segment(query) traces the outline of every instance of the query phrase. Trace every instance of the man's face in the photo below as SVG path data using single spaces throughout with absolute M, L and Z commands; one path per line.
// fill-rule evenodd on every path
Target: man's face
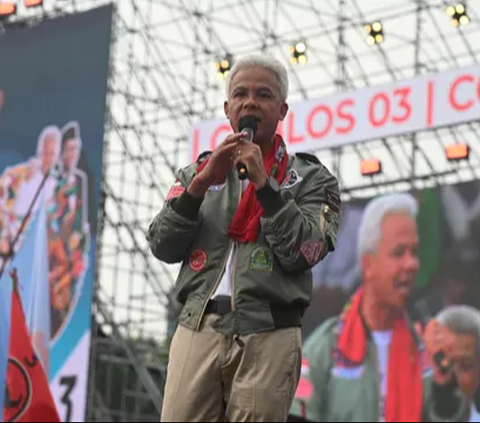
M 58 143 L 58 139 L 53 135 L 47 135 L 46 139 L 45 139 L 42 151 L 40 153 L 40 158 L 42 165 L 42 169 L 44 173 L 52 169 L 55 163 Z
M 77 166 L 80 155 L 80 143 L 75 139 L 70 139 L 65 142 L 62 157 L 63 162 L 66 169 L 73 169 Z
M 408 298 L 412 290 L 419 267 L 419 261 L 417 256 L 418 238 L 416 223 L 412 217 L 405 213 L 395 213 L 385 217 L 381 226 L 382 235 L 375 252 L 364 256 L 362 260 L 362 266 L 366 283 L 374 294 L 375 298 L 382 306 L 400 309 L 405 308 Z
M 472 335 L 451 334 L 448 349 L 449 356 L 453 362 L 455 374 L 460 388 L 468 400 L 472 400 L 478 388 L 480 380 L 480 357 L 478 347 L 478 341 L 476 337 Z
M 235 132 L 239 132 L 239 123 L 242 117 L 247 116 L 254 116 L 260 120 L 255 139 L 263 141 L 272 139 L 276 132 L 279 121 L 283 120 L 288 110 L 288 105 L 281 101 L 281 97 L 280 84 L 274 74 L 264 68 L 257 66 L 242 68 L 232 79 L 230 87 L 229 97 L 224 106 L 226 116 L 228 117 L 232 127 Z

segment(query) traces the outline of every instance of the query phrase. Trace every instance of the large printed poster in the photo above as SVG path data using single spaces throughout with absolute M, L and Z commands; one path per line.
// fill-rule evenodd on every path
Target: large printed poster
M 480 180 L 454 185 L 443 185 L 418 191 L 413 193 L 418 203 L 419 210 L 417 221 L 420 246 L 418 253 L 420 268 L 416 282 L 416 286 L 410 298 L 409 309 L 412 318 L 424 320 L 433 317 L 447 305 L 467 305 L 480 309 L 480 285 L 477 280 L 480 269 Z M 313 273 L 314 290 L 313 301 L 304 318 L 304 334 L 305 338 L 327 319 L 340 313 L 350 296 L 363 281 L 356 249 L 359 228 L 364 208 L 369 199 L 360 199 L 343 204 L 336 251 L 314 268 Z
M 91 333 L 91 306 L 95 263 L 97 214 L 100 192 L 105 108 L 113 10 L 111 5 L 84 13 L 44 22 L 34 27 L 8 30 L 0 39 L 0 238 L 0 268 L 17 267 L 20 280 L 20 292 L 29 330 L 41 363 L 48 374 L 53 396 L 63 421 L 85 421 Z M 21 404 L 10 396 L 7 388 L 7 420 L 9 406 L 13 417 Z

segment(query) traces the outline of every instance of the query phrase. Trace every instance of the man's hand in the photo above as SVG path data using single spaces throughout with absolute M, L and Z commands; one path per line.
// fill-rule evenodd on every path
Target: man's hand
M 452 348 L 454 344 L 454 339 L 448 329 L 440 325 L 436 320 L 432 320 L 425 329 L 423 338 L 433 366 L 435 383 L 439 385 L 446 385 L 451 382 L 453 375 L 453 368 L 450 368 L 447 373 L 443 373 L 433 358 L 439 353 L 443 353 L 445 356 L 445 361 L 444 366 L 449 364 Z
M 203 170 L 194 178 L 187 190 L 193 197 L 202 197 L 210 186 L 216 182 L 225 180 L 227 173 L 230 172 L 233 166 L 233 162 L 232 157 L 234 157 L 235 149 L 238 142 L 247 135 L 244 133 L 235 133 L 228 136 L 223 143 L 219 145 L 211 155 L 207 164 Z
M 236 167 L 239 162 L 243 163 L 247 169 L 249 179 L 255 187 L 257 189 L 263 188 L 268 178 L 268 175 L 264 166 L 264 162 L 261 149 L 258 145 L 251 142 L 241 141 L 236 146 L 234 153 L 234 164 Z

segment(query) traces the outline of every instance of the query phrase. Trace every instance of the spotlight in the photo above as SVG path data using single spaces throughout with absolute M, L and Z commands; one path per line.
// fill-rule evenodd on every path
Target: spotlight
M 385 40 L 383 28 L 383 24 L 379 21 L 373 22 L 375 23 L 365 25 L 365 29 L 367 33 L 367 44 L 371 46 L 383 43 Z
M 6 1 L 0 0 L 0 19 L 8 17 L 16 13 L 17 9 L 15 1 Z
M 362 161 L 360 166 L 361 172 L 363 176 L 372 176 L 376 174 L 380 174 L 382 171 L 382 166 L 380 160 L 376 159 L 368 159 Z
M 448 161 L 453 161 L 468 160 L 469 156 L 469 148 L 468 144 L 452 144 L 454 145 L 447 146 L 445 149 L 445 153 Z
M 43 2 L 43 0 L 24 0 L 24 3 L 27 8 L 37 7 L 38 6 L 42 6 Z
M 232 67 L 233 61 L 233 57 L 231 54 L 227 54 L 225 57 L 219 60 L 215 63 L 216 70 L 219 76 L 223 79 L 225 79 L 228 75 Z
M 459 3 L 455 5 L 449 5 L 446 9 L 447 15 L 451 18 L 451 22 L 452 26 L 456 28 L 460 26 L 466 26 L 470 23 L 470 19 L 467 13 L 467 6 L 463 3 Z
M 290 46 L 291 61 L 292 64 L 298 64 L 305 65 L 308 61 L 306 51 L 307 53 L 307 47 L 305 43 L 306 42 L 300 41 Z

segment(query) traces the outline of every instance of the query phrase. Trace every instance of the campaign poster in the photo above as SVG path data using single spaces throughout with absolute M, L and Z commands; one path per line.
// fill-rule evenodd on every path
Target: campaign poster
M 113 8 L 109 5 L 86 12 L 45 21 L 29 27 L 8 28 L 0 37 L 0 233 L 0 267 L 4 267 L 4 274 L 13 266 L 18 269 L 22 302 L 33 344 L 48 377 L 53 396 L 62 421 L 85 421 L 91 336 L 91 312 L 97 239 L 97 214 L 99 205 L 106 104 Z M 11 397 L 6 412 L 6 420 L 18 413 L 22 403 Z
M 419 242 L 418 258 L 420 266 L 415 287 L 411 295 L 408 307 L 412 319 L 428 320 L 434 317 L 448 305 L 466 305 L 480 309 L 480 285 L 477 280 L 480 269 L 480 181 L 479 180 L 453 185 L 440 185 L 410 193 L 417 199 L 418 208 L 417 223 Z M 362 275 L 357 254 L 358 229 L 360 226 L 364 208 L 370 199 L 359 199 L 342 204 L 342 213 L 337 242 L 336 251 L 330 254 L 313 269 L 314 294 L 312 303 L 304 318 L 304 338 L 309 335 L 328 318 L 339 315 L 351 296 L 362 283 Z

